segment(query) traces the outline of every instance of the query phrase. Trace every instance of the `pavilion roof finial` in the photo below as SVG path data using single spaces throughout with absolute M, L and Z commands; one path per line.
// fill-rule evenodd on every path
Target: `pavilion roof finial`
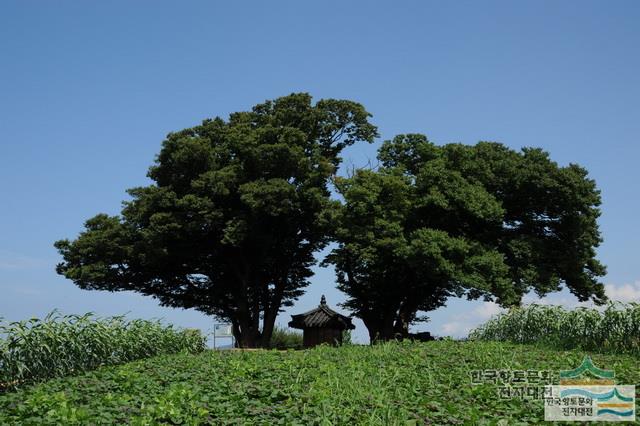
M 324 295 L 322 295 L 321 298 L 320 304 L 322 305 L 326 305 L 326 299 Z

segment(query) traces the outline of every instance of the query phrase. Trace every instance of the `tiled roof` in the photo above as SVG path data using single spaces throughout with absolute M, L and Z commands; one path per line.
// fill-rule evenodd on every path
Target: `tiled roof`
M 328 307 L 324 296 L 322 296 L 321 303 L 317 308 L 301 314 L 296 315 L 292 315 L 292 321 L 289 322 L 289 327 L 296 328 L 313 328 L 315 327 L 322 328 L 326 327 L 340 329 L 354 329 L 355 327 L 352 323 L 350 318 L 334 311 Z

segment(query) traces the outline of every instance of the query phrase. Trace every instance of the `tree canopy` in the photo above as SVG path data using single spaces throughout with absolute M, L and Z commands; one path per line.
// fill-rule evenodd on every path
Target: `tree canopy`
M 314 104 L 309 94 L 294 94 L 256 105 L 251 111 L 232 113 L 227 120 L 219 118 L 205 120 L 201 125 L 167 135 L 155 163 L 148 173 L 154 184 L 129 190 L 130 200 L 125 202 L 120 216 L 97 215 L 86 222 L 84 231 L 74 241 L 62 240 L 55 243 L 64 260 L 57 267 L 57 272 L 72 280 L 81 288 L 115 291 L 130 290 L 153 296 L 166 306 L 192 308 L 231 322 L 239 345 L 246 347 L 268 345 L 277 313 L 301 295 L 308 284 L 315 252 L 328 245 L 336 202 L 331 200 L 328 182 L 341 162 L 341 149 L 359 141 L 372 142 L 377 135 L 377 128 L 369 122 L 370 114 L 359 103 L 333 99 L 321 100 Z
M 230 322 L 238 342 L 242 347 L 268 346 L 277 314 L 301 295 L 308 284 L 316 253 L 332 241 L 338 243 L 324 262 L 336 266 L 338 287 L 348 296 L 345 306 L 364 321 L 372 340 L 406 336 L 411 323 L 425 319 L 419 315 L 444 305 L 451 296 L 493 300 L 505 307 L 519 304 L 524 294 L 532 290 L 541 296 L 565 287 L 580 299 L 604 303 L 606 298 L 600 278 L 606 271 L 594 252 L 601 241 L 598 225 L 600 194 L 586 170 L 577 165 L 559 166 L 542 149 L 526 148 L 517 152 L 499 143 L 481 142 L 472 146 L 458 144 L 434 145 L 422 134 L 405 134 L 384 142 L 378 152 L 379 168 L 355 170 L 350 177 L 336 177 L 343 148 L 358 142 L 373 142 L 378 133 L 363 105 L 351 101 L 328 99 L 314 103 L 308 94 L 294 94 L 254 106 L 252 110 L 206 120 L 198 126 L 169 134 L 148 174 L 151 185 L 131 189 L 119 216 L 100 214 L 88 220 L 78 238 L 54 243 L 64 259 L 56 270 L 82 288 L 115 291 L 130 290 L 155 297 L 165 306 L 192 308 Z M 342 200 L 332 200 L 329 182 L 333 180 Z
M 337 188 L 345 200 L 338 215 L 335 236 L 338 245 L 324 261 L 336 267 L 339 288 L 349 296 L 345 306 L 364 321 L 372 340 L 407 335 L 409 323 L 424 319 L 417 314 L 443 306 L 448 298 L 453 296 L 496 301 L 503 306 L 519 305 L 523 295 L 532 290 L 541 296 L 560 289 L 563 284 L 580 300 L 592 299 L 600 305 L 606 300 L 603 285 L 597 278 L 605 274 L 605 268 L 596 258 L 595 249 L 601 241 L 597 223 L 599 214 L 600 196 L 594 181 L 588 178 L 586 170 L 575 164 L 560 168 L 542 149 L 526 148 L 518 152 L 497 143 L 481 142 L 473 146 L 459 144 L 435 145 L 419 134 L 407 134 L 383 143 L 379 151 L 380 167 L 376 170 L 358 170 L 350 177 L 336 179 Z

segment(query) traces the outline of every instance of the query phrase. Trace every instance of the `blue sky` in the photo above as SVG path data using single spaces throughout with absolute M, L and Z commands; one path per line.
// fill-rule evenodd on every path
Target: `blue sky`
M 154 300 L 133 294 L 82 291 L 53 271 L 59 257 L 52 245 L 56 239 L 76 236 L 85 220 L 100 212 L 117 214 L 127 188 L 148 184 L 146 174 L 166 133 L 198 124 L 202 119 L 247 109 L 261 101 L 299 91 L 309 92 L 317 99 L 332 97 L 356 100 L 367 106 L 383 137 L 374 145 L 349 148 L 345 165 L 365 165 L 381 141 L 398 133 L 421 132 L 437 143 L 499 141 L 513 147 L 542 146 L 561 164 L 576 162 L 586 167 L 603 192 L 603 214 L 600 221 L 604 242 L 597 253 L 609 270 L 604 280 L 610 295 L 619 300 L 640 300 L 640 264 L 636 255 L 640 232 L 637 215 L 640 205 L 638 157 L 640 153 L 640 3 L 636 1 L 535 1 L 377 2 L 373 1 L 273 2 L 124 1 L 96 2 L 6 0 L 0 8 L 0 316 L 13 320 L 43 315 L 54 308 L 75 313 L 94 311 L 104 316 L 129 312 L 132 317 L 162 317 L 178 325 L 210 329 L 214 321 L 196 312 L 160 308 Z M 497 311 L 495 305 L 452 300 L 447 307 L 433 313 L 431 322 L 417 328 L 459 336 Z M 319 268 L 307 293 L 277 321 L 285 325 L 291 314 L 316 306 L 323 292 L 332 306 L 344 299 L 335 288 L 333 270 Z M 568 305 L 576 303 L 565 291 L 548 299 Z M 366 329 L 359 321 L 355 337 L 365 342 Z

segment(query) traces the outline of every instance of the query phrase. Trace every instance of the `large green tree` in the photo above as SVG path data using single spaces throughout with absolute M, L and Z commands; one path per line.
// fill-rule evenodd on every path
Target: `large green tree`
M 257 105 L 250 111 L 231 114 L 228 120 L 217 118 L 205 121 L 199 126 L 169 134 L 148 176 L 155 182 L 151 185 L 128 190 L 131 199 L 125 202 L 120 216 L 98 215 L 86 222 L 86 228 L 74 241 L 64 240 L 54 243 L 65 260 L 57 266 L 57 272 L 72 280 L 81 288 L 115 291 L 130 290 L 155 297 L 165 306 L 192 308 L 231 322 L 238 342 L 243 348 L 268 345 L 278 312 L 302 294 L 314 263 L 314 253 L 328 244 L 335 201 L 331 201 L 328 182 L 339 166 L 341 149 L 358 141 L 372 142 L 376 135 L 376 127 L 369 123 L 370 114 L 359 104 L 351 101 L 327 99 L 314 104 L 308 94 L 293 94 Z
M 595 249 L 601 241 L 597 223 L 600 201 L 599 191 L 584 169 L 574 164 L 561 168 L 541 149 L 512 150 L 498 143 L 481 142 L 473 147 L 455 143 L 437 147 L 420 134 L 401 135 L 384 143 L 379 151 L 380 167 L 376 170 L 358 170 L 350 177 L 335 180 L 344 201 L 337 220 L 339 225 L 335 235 L 338 245 L 325 261 L 336 266 L 339 288 L 349 296 L 345 306 L 366 323 L 372 341 L 407 335 L 409 324 L 426 318 L 417 314 L 443 306 L 448 298 L 453 296 L 496 301 L 503 306 L 518 305 L 525 293 L 532 290 L 541 296 L 560 289 L 564 285 L 581 300 L 593 299 L 597 304 L 606 301 L 603 286 L 598 280 L 606 270 L 595 258 Z

